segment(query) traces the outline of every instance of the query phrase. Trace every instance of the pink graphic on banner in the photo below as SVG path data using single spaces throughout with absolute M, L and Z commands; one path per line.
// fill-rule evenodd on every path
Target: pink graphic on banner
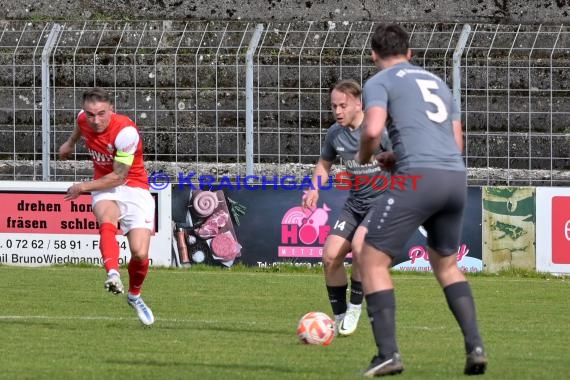
M 422 259 L 426 262 L 429 262 L 429 255 L 427 249 L 420 245 L 416 246 L 410 248 L 408 253 L 412 266 L 418 259 Z M 464 257 L 468 255 L 469 249 L 466 244 L 461 244 L 457 254 L 457 262 L 461 261 Z
M 317 239 L 319 235 L 319 228 L 326 225 L 328 218 L 328 212 L 332 210 L 324 203 L 323 208 L 317 208 L 302 225 L 299 231 L 299 238 L 303 244 L 310 244 L 314 243 Z
M 393 267 L 393 269 L 404 271 L 432 272 L 432 269 L 429 262 L 429 254 L 427 248 L 421 245 L 417 245 L 409 248 L 408 253 L 410 260 L 401 263 Z M 471 258 L 468 255 L 470 250 L 466 244 L 461 244 L 457 253 L 457 257 L 458 267 L 464 272 L 477 272 L 483 269 L 476 265 L 479 260 Z
M 295 224 L 299 226 L 303 225 L 303 224 L 308 218 L 312 214 L 312 210 L 308 209 L 304 209 L 303 207 L 298 206 L 290 209 L 286 212 L 282 219 L 282 224 Z
M 328 213 L 332 210 L 324 203 L 323 207 L 317 208 L 307 209 L 297 206 L 290 209 L 284 214 L 281 223 L 281 246 L 279 246 L 278 257 L 322 257 L 322 247 L 306 246 L 317 243 L 323 245 L 330 230 L 330 226 L 327 225 L 328 217 Z

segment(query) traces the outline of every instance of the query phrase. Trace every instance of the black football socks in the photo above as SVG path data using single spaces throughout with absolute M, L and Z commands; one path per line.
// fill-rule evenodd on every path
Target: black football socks
M 348 284 L 341 286 L 327 286 L 327 291 L 329 299 L 334 315 L 340 315 L 345 313 L 347 309 L 346 295 Z
M 395 319 L 395 298 L 394 289 L 390 289 L 372 293 L 365 296 L 367 305 L 367 311 L 370 320 L 375 341 L 378 348 L 378 352 L 381 359 L 385 360 L 392 357 L 394 353 L 399 352 L 395 336 L 396 332 Z
M 474 301 L 469 283 L 465 281 L 461 281 L 452 284 L 445 287 L 443 290 L 449 307 L 456 319 L 464 336 L 466 353 L 470 353 L 475 347 L 484 347 L 479 333 L 477 321 Z
M 351 278 L 350 302 L 350 303 L 354 305 L 358 305 L 362 304 L 363 298 L 363 294 L 362 283 Z

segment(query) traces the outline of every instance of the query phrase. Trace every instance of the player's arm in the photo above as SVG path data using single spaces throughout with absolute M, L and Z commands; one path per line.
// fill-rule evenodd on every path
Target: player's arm
M 378 106 L 372 106 L 365 111 L 365 127 L 361 135 L 359 152 L 355 155 L 355 161 L 360 164 L 364 164 L 370 162 L 372 157 L 380 143 L 381 138 L 387 119 L 387 112 L 385 108 Z
M 130 156 L 118 152 L 118 153 L 113 162 L 113 171 L 98 179 L 74 184 L 69 188 L 65 197 L 63 198 L 66 200 L 71 200 L 77 198 L 83 193 L 104 190 L 116 187 L 124 184 L 132 164 L 132 159 L 128 158 L 125 161 L 125 156 Z M 134 159 L 134 155 L 129 155 L 133 157 Z
M 450 106 L 451 110 L 452 131 L 453 133 L 454 139 L 458 148 L 460 152 L 463 152 L 464 147 L 463 138 L 460 107 L 458 103 L 454 101 L 452 101 Z
M 383 131 L 381 136 L 380 153 L 376 154 L 375 158 L 379 165 L 381 169 L 386 171 L 391 172 L 395 169 L 395 155 L 393 151 L 392 143 L 389 137 L 387 130 L 388 127 L 386 126 Z
M 73 153 L 75 145 L 81 136 L 81 132 L 80 127 L 76 125 L 75 129 L 69 137 L 60 147 L 58 151 L 59 156 L 61 160 L 66 160 L 69 156 L 69 155 Z
M 116 151 L 113 162 L 113 171 L 98 179 L 85 182 L 77 183 L 69 188 L 64 199 L 69 200 L 77 198 L 82 193 L 108 189 L 119 186 L 125 183 L 130 169 L 134 161 L 135 153 L 138 145 L 139 139 L 138 131 L 133 127 L 125 127 L 117 136 L 115 143 Z
M 312 187 L 303 195 L 302 202 L 303 208 L 309 208 L 316 207 L 319 196 L 319 187 L 328 184 L 328 177 L 335 159 L 338 155 L 333 141 L 339 129 L 333 125 L 332 127 L 328 129 L 321 151 L 319 159 L 315 167 L 311 181 Z
M 113 171 L 98 179 L 81 183 L 83 185 L 82 192 L 88 192 L 108 189 L 119 186 L 125 183 L 128 174 L 132 164 L 132 159 L 129 163 L 124 161 L 126 154 L 118 151 L 113 163 Z M 131 155 L 133 159 L 135 155 Z
M 328 184 L 328 177 L 330 173 L 333 163 L 332 161 L 329 161 L 322 158 L 319 158 L 314 171 L 312 178 L 312 183 L 313 187 L 317 189 L 321 186 Z
M 462 151 L 463 153 L 464 145 L 463 138 L 462 125 L 460 120 L 453 120 L 452 124 L 454 137 L 456 143 L 461 153 Z
M 311 178 L 312 187 L 303 197 L 302 206 L 306 208 L 316 207 L 317 202 L 319 197 L 319 188 L 327 184 L 328 182 L 329 176 L 333 163 L 332 161 L 329 161 L 322 158 L 319 158 L 313 173 L 312 180 Z

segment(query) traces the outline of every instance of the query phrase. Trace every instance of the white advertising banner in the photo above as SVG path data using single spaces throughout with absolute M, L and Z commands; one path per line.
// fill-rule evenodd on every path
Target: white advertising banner
M 570 188 L 554 187 L 538 187 L 536 193 L 536 269 L 540 272 L 545 272 L 565 274 L 570 274 Z
M 72 182 L 0 181 L 0 265 L 41 266 L 84 263 L 102 265 L 99 245 L 99 226 L 92 211 L 91 195 L 85 194 L 74 200 L 64 201 L 64 195 Z M 172 244 L 171 219 L 171 190 L 168 186 L 165 190 L 151 191 L 156 202 L 155 223 L 155 230 L 151 238 L 150 250 L 149 254 L 151 266 L 171 266 L 171 248 Z M 116 237 L 120 247 L 120 265 L 126 264 L 130 258 L 130 253 L 127 239 L 119 229 Z

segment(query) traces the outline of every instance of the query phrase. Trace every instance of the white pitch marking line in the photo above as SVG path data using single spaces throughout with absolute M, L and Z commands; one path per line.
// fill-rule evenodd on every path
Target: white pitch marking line
M 100 316 L 65 316 L 31 315 L 0 315 L 0 320 L 32 320 L 36 319 L 41 320 L 95 320 L 106 321 L 129 320 L 136 318 Z M 183 323 L 194 323 L 217 324 L 229 323 L 234 324 L 251 325 L 255 325 L 258 323 L 254 321 L 234 321 L 236 320 L 228 321 L 190 319 L 165 318 L 161 318 L 156 321 L 166 322 Z

